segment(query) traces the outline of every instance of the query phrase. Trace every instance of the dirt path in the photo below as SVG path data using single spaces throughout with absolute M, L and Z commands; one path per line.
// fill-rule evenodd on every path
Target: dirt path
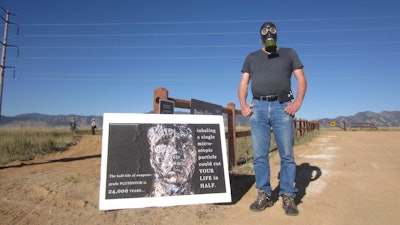
M 398 208 L 400 201 L 400 132 L 361 132 L 323 131 L 316 139 L 309 143 L 295 148 L 298 169 L 297 184 L 299 191 L 297 198 L 300 215 L 296 217 L 285 216 L 281 205 L 281 199 L 276 196 L 278 189 L 274 189 L 275 206 L 259 213 L 250 212 L 248 208 L 255 198 L 254 180 L 253 176 L 238 176 L 232 177 L 233 204 L 213 204 L 106 211 L 98 211 L 101 141 L 101 136 L 84 136 L 80 143 L 66 152 L 49 155 L 29 162 L 15 163 L 0 168 L 0 224 L 121 224 L 183 224 L 187 225 L 202 224 L 373 224 L 398 224 L 400 219 Z M 271 181 L 274 188 L 278 185 L 279 158 L 274 154 L 272 161 Z

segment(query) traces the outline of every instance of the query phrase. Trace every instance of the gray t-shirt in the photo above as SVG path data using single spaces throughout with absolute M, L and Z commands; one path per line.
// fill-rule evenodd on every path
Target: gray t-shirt
M 296 52 L 291 48 L 284 48 L 280 47 L 276 54 L 270 55 L 266 54 L 264 51 L 260 50 L 250 53 L 245 60 L 242 68 L 242 72 L 246 72 L 250 74 L 251 84 L 251 88 L 253 96 L 257 96 L 278 95 L 279 101 L 284 102 L 293 99 L 293 96 L 291 90 L 291 76 L 293 71 L 303 67 L 303 66 Z

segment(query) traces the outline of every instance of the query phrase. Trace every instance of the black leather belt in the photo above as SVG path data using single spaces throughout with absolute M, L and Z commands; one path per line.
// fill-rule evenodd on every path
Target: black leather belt
M 268 101 L 275 101 L 279 98 L 278 97 L 277 95 L 270 95 L 266 96 L 253 96 L 253 99 Z

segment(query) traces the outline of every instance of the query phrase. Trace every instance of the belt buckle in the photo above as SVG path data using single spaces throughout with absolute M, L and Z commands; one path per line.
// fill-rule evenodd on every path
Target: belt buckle
M 265 101 L 275 101 L 277 98 L 277 96 L 273 95 L 269 95 L 267 96 L 263 96 Z
M 269 95 L 267 96 L 261 96 L 253 97 L 256 99 L 266 101 L 273 101 L 277 100 L 278 97 L 275 95 Z

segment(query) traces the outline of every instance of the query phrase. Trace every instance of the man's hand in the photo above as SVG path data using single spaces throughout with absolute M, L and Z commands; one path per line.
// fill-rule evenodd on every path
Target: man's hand
M 298 84 L 297 90 L 297 94 L 296 98 L 294 102 L 289 102 L 287 106 L 284 110 L 287 114 L 289 114 L 293 116 L 295 116 L 295 113 L 299 110 L 301 106 L 306 92 L 307 86 L 307 82 L 305 77 L 304 72 L 302 68 L 294 70 L 294 74 L 297 80 Z
M 285 109 L 283 110 L 288 114 L 294 116 L 295 116 L 295 113 L 299 110 L 301 105 L 296 103 L 297 102 L 289 102 Z
M 241 108 L 241 111 L 243 116 L 248 117 L 252 114 L 252 109 L 253 105 L 249 104 L 246 103 L 246 100 L 248 91 L 248 87 L 250 80 L 250 74 L 245 72 L 243 73 L 242 74 L 242 79 L 239 85 L 238 91 L 238 95 Z
M 247 105 L 247 103 L 245 106 L 241 108 L 242 115 L 246 117 L 249 117 L 252 113 L 252 109 L 253 105 L 249 104 L 251 105 Z

